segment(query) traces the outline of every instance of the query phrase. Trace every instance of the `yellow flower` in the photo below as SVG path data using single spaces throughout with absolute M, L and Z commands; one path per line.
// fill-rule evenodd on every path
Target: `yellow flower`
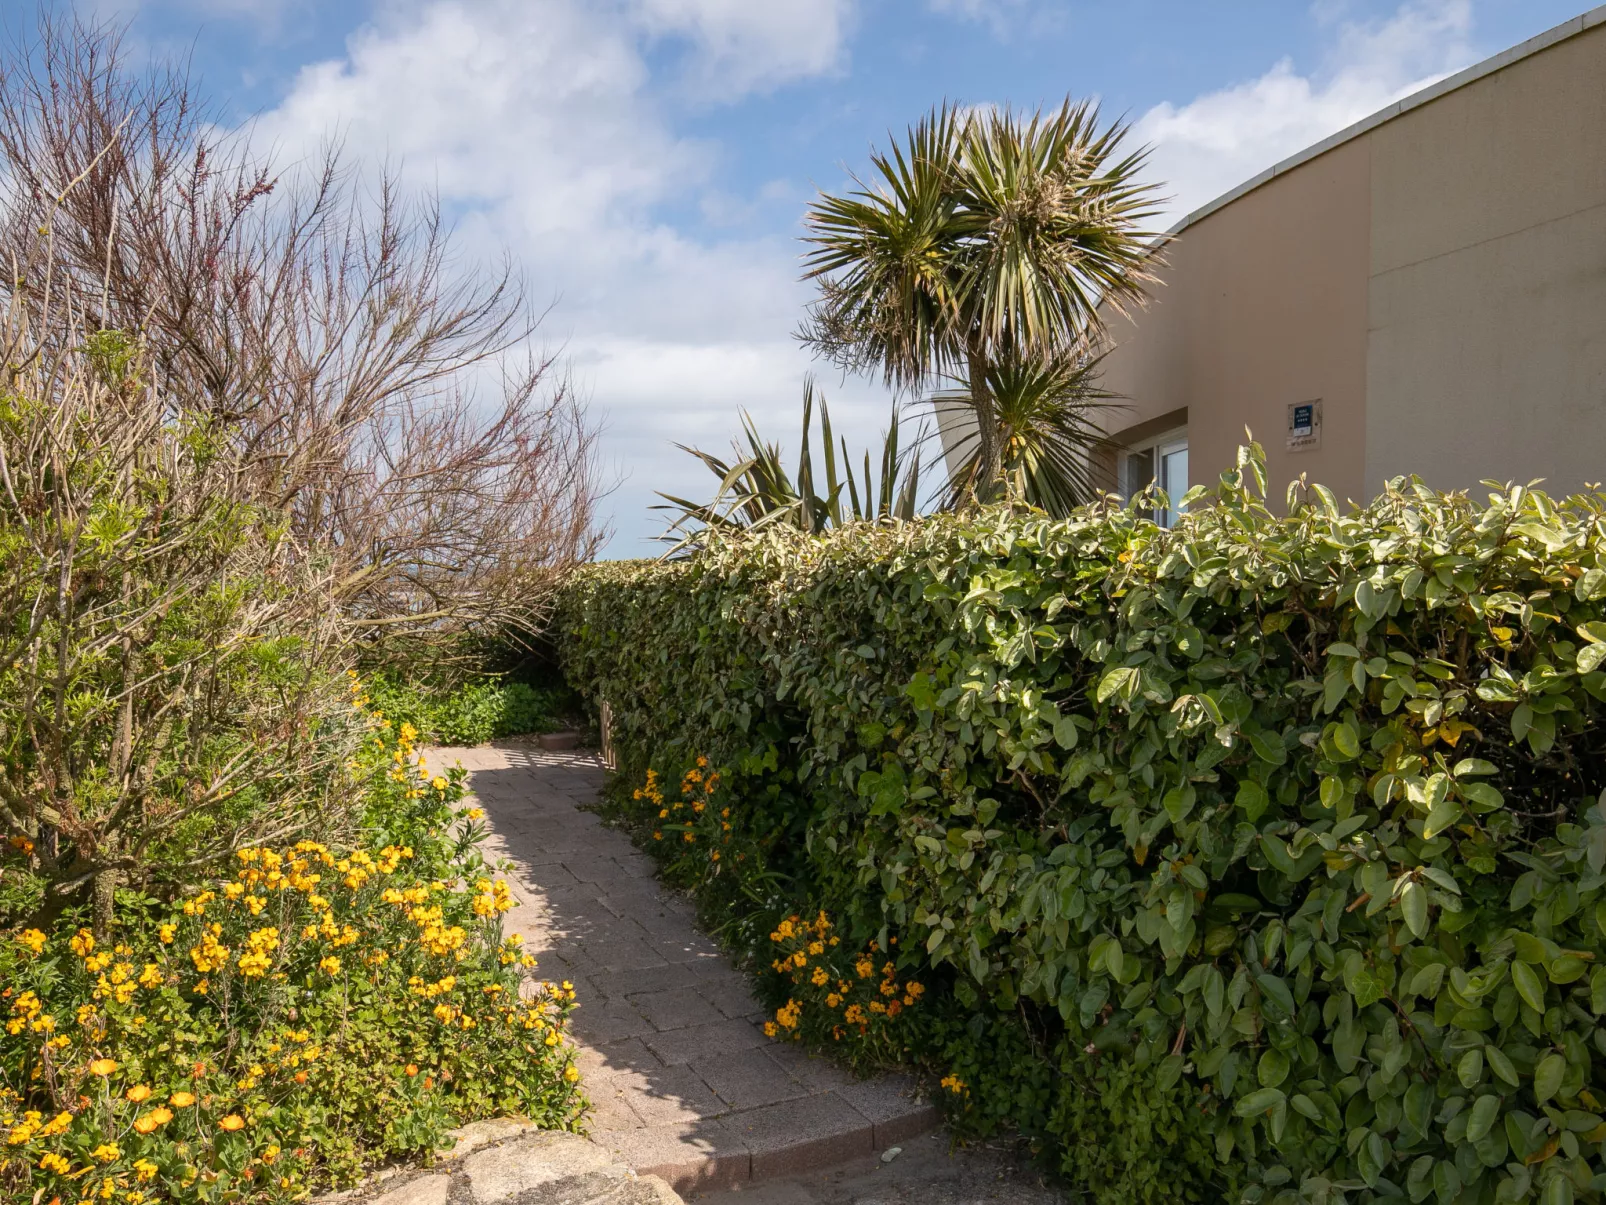
M 92 1060 L 88 1067 L 90 1074 L 103 1078 L 108 1077 L 117 1070 L 118 1065 L 115 1060 L 107 1058 Z
M 70 1169 L 70 1164 L 64 1157 L 54 1152 L 48 1152 L 40 1159 L 39 1166 L 42 1170 L 52 1171 L 61 1175 L 67 1174 Z
M 151 1089 L 146 1085 L 140 1084 L 131 1087 L 127 1090 L 126 1095 L 127 1099 L 134 1103 L 141 1103 L 151 1096 Z
M 158 1166 L 149 1160 L 141 1158 L 133 1164 L 138 1182 L 147 1182 L 155 1178 L 159 1171 Z
M 189 1107 L 194 1104 L 196 1099 L 193 1094 L 185 1090 L 180 1090 L 173 1093 L 169 1099 L 170 1103 L 176 1107 L 181 1108 Z
M 223 930 L 220 924 L 214 923 L 202 933 L 200 943 L 190 949 L 190 955 L 197 971 L 204 974 L 219 970 L 229 962 L 230 950 L 219 939 Z
M 72 952 L 80 957 L 87 957 L 93 950 L 95 943 L 94 935 L 87 929 L 80 928 L 69 943 Z
M 341 964 L 339 958 L 332 956 L 327 956 L 319 962 L 319 968 L 332 976 L 339 974 L 341 968 Z
M 231 1114 L 222 1118 L 218 1123 L 221 1129 L 232 1132 L 244 1128 L 245 1122 L 238 1114 Z
M 967 1089 L 966 1083 L 956 1075 L 950 1074 L 941 1079 L 940 1086 L 956 1094 L 964 1093 Z
M 571 1065 L 565 1069 L 564 1078 L 567 1082 L 572 1083 L 577 1082 L 580 1077 L 578 1070 L 575 1066 Z
M 158 934 L 160 941 L 164 944 L 170 944 L 174 939 L 178 927 L 176 923 L 164 923 L 159 926 Z
M 91 1153 L 91 1157 L 106 1163 L 114 1162 L 121 1154 L 119 1147 L 114 1143 L 103 1143 L 95 1148 Z
M 47 941 L 46 935 L 38 929 L 29 928 L 18 934 L 16 940 L 29 949 L 31 953 L 36 955 L 41 952 Z

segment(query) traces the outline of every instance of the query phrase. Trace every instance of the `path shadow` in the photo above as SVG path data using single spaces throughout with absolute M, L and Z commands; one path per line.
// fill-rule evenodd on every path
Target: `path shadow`
M 743 977 L 698 928 L 690 901 L 656 881 L 653 861 L 588 809 L 605 783 L 605 770 L 590 751 L 555 752 L 511 741 L 467 750 L 441 750 L 444 757 L 461 759 L 493 832 L 484 849 L 491 859 L 508 859 L 519 906 L 504 919 L 505 931 L 520 933 L 539 962 L 540 978 L 572 983 L 579 997 L 572 1024 L 585 1085 L 594 1103 L 592 1133 L 638 1170 L 656 1170 L 684 1188 L 735 1185 L 765 1173 L 761 1164 L 775 1151 L 805 1152 L 807 1164 L 854 1156 L 871 1147 L 878 1115 L 884 1127 L 913 1110 L 906 1080 L 860 1082 L 833 1064 L 767 1038 L 762 1031 L 763 1014 Z M 799 1169 L 775 1164 L 768 1175 Z

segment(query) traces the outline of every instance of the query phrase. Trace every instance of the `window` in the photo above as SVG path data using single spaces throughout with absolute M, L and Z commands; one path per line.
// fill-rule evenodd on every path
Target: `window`
M 1128 499 L 1154 483 L 1165 493 L 1172 506 L 1157 512 L 1154 517 L 1157 523 L 1166 527 L 1172 526 L 1182 511 L 1178 504 L 1189 488 L 1188 459 L 1188 443 L 1186 432 L 1174 431 L 1124 450 L 1120 457 L 1120 493 Z
M 1160 488 L 1164 490 L 1172 505 L 1157 516 L 1157 522 L 1164 527 L 1172 526 L 1181 512 L 1180 501 L 1189 488 L 1188 475 L 1188 444 L 1185 437 L 1158 446 L 1155 453 L 1158 466 L 1157 477 Z

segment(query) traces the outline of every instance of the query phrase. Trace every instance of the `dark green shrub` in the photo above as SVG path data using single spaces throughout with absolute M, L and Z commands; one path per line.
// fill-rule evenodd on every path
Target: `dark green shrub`
M 1320 488 L 1290 498 L 1287 518 L 1265 508 L 1259 458 L 1247 452 L 1207 506 L 1168 533 L 1127 510 L 1096 507 L 1063 522 L 1003 513 L 852 529 L 813 539 L 776 531 L 712 546 L 684 562 L 600 565 L 578 576 L 559 606 L 570 680 L 611 706 L 615 741 L 631 774 L 705 754 L 727 773 L 734 822 L 768 832 L 775 818 L 742 816 L 781 804 L 806 837 L 765 852 L 797 910 L 825 907 L 847 939 L 890 941 L 933 988 L 923 1060 L 969 1089 L 947 1095 L 977 1126 L 1012 1120 L 1071 1175 L 1104 1177 L 1101 1200 L 1148 1200 L 1165 1190 L 1268 1200 L 1598 1201 L 1606 1135 L 1606 817 L 1597 798 L 1606 782 L 1606 498 L 1596 493 L 1557 502 L 1523 487 L 1493 492 L 1484 506 L 1400 481 L 1368 508 L 1344 512 Z M 742 900 L 707 869 L 702 888 Z

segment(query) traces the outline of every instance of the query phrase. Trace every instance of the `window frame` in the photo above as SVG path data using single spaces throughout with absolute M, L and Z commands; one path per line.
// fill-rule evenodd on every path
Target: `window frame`
M 1180 450 L 1191 452 L 1188 427 L 1184 424 L 1119 447 L 1120 459 L 1117 463 L 1117 475 L 1118 491 L 1123 499 L 1129 501 L 1134 492 L 1128 488 L 1127 457 L 1146 452 L 1150 454 L 1151 473 L 1147 484 L 1156 484 L 1165 488 L 1161 480 L 1165 455 Z M 1172 499 L 1170 490 L 1165 491 L 1173 504 L 1168 510 L 1153 513 L 1154 521 L 1162 527 L 1171 527 L 1181 513 L 1176 504 L 1191 485 L 1186 483 L 1180 495 Z

